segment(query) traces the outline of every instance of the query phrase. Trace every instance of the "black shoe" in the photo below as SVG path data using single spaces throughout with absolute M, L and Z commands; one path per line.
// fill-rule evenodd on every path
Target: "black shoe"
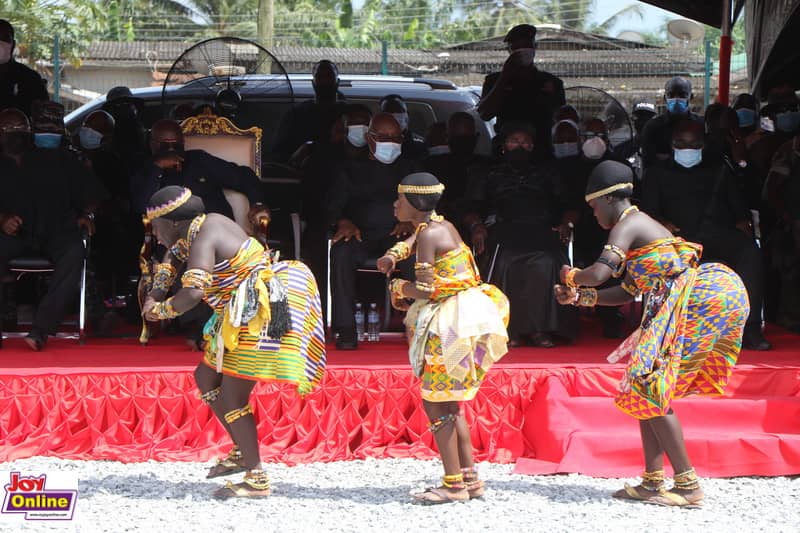
M 758 327 L 754 327 L 752 328 L 746 328 L 743 337 L 743 345 L 745 349 L 760 351 L 767 351 L 772 348 L 771 344 L 766 340 Z
M 530 346 L 541 348 L 554 348 L 555 344 L 551 336 L 547 333 L 536 333 L 530 336 Z
M 37 352 L 42 350 L 46 343 L 46 337 L 35 331 L 31 331 L 24 339 L 27 345 L 33 350 Z
M 358 346 L 358 342 L 356 336 L 355 331 L 341 331 L 337 333 L 335 345 L 338 350 L 356 350 Z

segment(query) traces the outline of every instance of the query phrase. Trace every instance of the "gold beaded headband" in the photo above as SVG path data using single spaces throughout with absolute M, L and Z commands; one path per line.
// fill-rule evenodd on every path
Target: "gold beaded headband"
M 189 188 L 184 188 L 182 193 L 177 197 L 161 205 L 153 207 L 148 207 L 146 211 L 145 221 L 150 222 L 155 219 L 163 216 L 177 209 L 187 202 L 192 196 L 192 192 Z
M 445 190 L 445 186 L 440 183 L 436 185 L 418 186 L 420 185 L 404 185 L 402 184 L 398 185 L 398 193 L 405 193 L 426 195 L 427 194 L 441 194 Z
M 620 183 L 606 188 L 586 195 L 585 197 L 585 201 L 588 202 L 591 200 L 607 195 L 618 190 L 625 189 L 633 189 L 633 183 Z

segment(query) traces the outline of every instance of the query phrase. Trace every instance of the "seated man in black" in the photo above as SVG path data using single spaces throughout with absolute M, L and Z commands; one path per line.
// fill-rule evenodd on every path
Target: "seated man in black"
M 690 241 L 702 244 L 704 248 L 702 256 L 703 261 L 715 260 L 725 262 L 742 278 L 749 295 L 751 311 L 744 332 L 744 346 L 749 349 L 768 350 L 771 346 L 761 333 L 761 318 L 764 278 L 762 255 L 753 238 L 749 211 L 731 177 L 728 166 L 719 158 L 706 160 L 704 156 L 704 125 L 688 118 L 675 123 L 672 131 L 673 159 L 652 167 L 643 180 L 642 207 L 649 214 L 658 220 L 674 234 Z
M 134 212 L 138 214 L 144 213 L 148 200 L 157 190 L 170 185 L 178 185 L 189 188 L 197 196 L 201 197 L 208 212 L 221 214 L 233 218 L 232 208 L 226 199 L 223 190 L 229 189 L 243 193 L 248 197 L 251 208 L 249 218 L 254 224 L 260 216 L 268 216 L 263 201 L 263 190 L 259 181 L 252 169 L 222 160 L 202 150 L 184 150 L 184 139 L 180 124 L 163 118 L 152 126 L 150 146 L 153 156 L 146 161 L 142 170 L 132 176 L 131 195 Z
M 289 109 L 281 120 L 275 142 L 274 157 L 277 161 L 284 162 L 303 161 L 308 155 L 296 152 L 310 141 L 319 144 L 329 144 L 331 128 L 343 111 L 345 104 L 338 91 L 339 83 L 338 67 L 330 60 L 321 60 L 314 66 L 312 82 L 315 98 L 298 103 Z
M 412 230 L 409 224 L 398 223 L 394 216 L 393 204 L 397 197 L 397 186 L 404 176 L 417 171 L 416 165 L 402 156 L 402 137 L 400 127 L 391 114 L 379 113 L 372 118 L 367 135 L 369 158 L 345 161 L 332 180 L 328 196 L 328 221 L 334 228 L 330 258 L 332 308 L 332 327 L 337 337 L 336 346 L 340 349 L 355 349 L 357 344 L 354 314 L 356 290 L 356 268 L 370 257 L 379 257 L 401 237 L 406 237 Z M 410 275 L 413 267 L 408 259 L 399 265 L 406 275 Z
M 534 63 L 536 45 L 535 41 L 536 27 L 526 24 L 521 24 L 510 29 L 504 40 L 510 55 L 500 72 L 489 74 L 484 81 L 481 99 L 478 108 L 481 118 L 488 121 L 496 117 L 496 131 L 502 131 L 505 122 L 510 120 L 528 123 L 533 128 L 537 141 L 536 156 L 541 159 L 549 157 L 551 153 L 550 132 L 555 111 L 566 103 L 563 81 L 557 77 L 536 67 Z
M 693 95 L 690 81 L 681 77 L 674 77 L 666 82 L 664 98 L 666 105 L 666 112 L 653 118 L 647 122 L 642 131 L 640 144 L 642 172 L 660 161 L 669 161 L 672 156 L 672 136 L 674 125 L 681 120 L 688 119 L 702 124 L 703 118 L 690 110 L 690 106 Z
M 427 151 L 424 138 L 410 130 L 410 118 L 407 105 L 404 99 L 400 96 L 396 94 L 391 94 L 381 98 L 378 109 L 382 112 L 391 114 L 400 126 L 402 136 L 403 134 L 402 150 L 404 158 L 409 159 L 422 159 L 427 155 Z
M 489 158 L 475 153 L 478 136 L 473 116 L 465 112 L 456 112 L 451 115 L 447 124 L 446 146 L 450 149 L 446 153 L 438 155 L 432 154 L 425 159 L 424 164 L 425 169 L 437 177 L 445 186 L 445 190 L 436 210 L 455 224 L 459 224 L 466 213 L 466 190 L 469 176 L 475 173 L 485 173 L 489 164 Z M 461 231 L 468 237 L 468 231 Z
M 41 350 L 46 343 L 48 336 L 55 333 L 68 307 L 78 294 L 81 270 L 85 251 L 81 230 L 93 231 L 93 214 L 86 211 L 84 188 L 88 177 L 76 159 L 66 151 L 41 149 L 33 146 L 30 125 L 24 113 L 15 109 L 0 111 L 0 230 L 0 274 L 5 275 L 9 259 L 30 254 L 42 254 L 52 260 L 55 268 L 47 292 L 38 305 L 32 328 L 25 340 L 33 350 Z
M 490 167 L 487 173 L 474 176 L 468 187 L 468 199 L 471 203 L 471 210 L 465 218 L 465 226 L 470 228 L 472 242 L 481 262 L 481 273 L 485 281 L 497 284 L 510 299 L 509 346 L 519 346 L 529 341 L 533 346 L 547 348 L 555 347 L 554 335 L 573 340 L 577 332 L 577 315 L 574 308 L 568 309 L 556 303 L 553 293 L 561 265 L 566 261 L 566 240 L 569 236 L 569 214 L 564 208 L 561 180 L 557 169 L 551 161 L 539 162 L 532 155 L 535 149 L 533 131 L 527 123 L 507 122 L 503 132 L 502 159 Z M 490 274 L 492 261 L 495 268 Z
M 39 74 L 30 68 L 16 61 L 12 55 L 16 46 L 14 27 L 6 20 L 0 18 L 0 110 L 10 108 L 18 109 L 30 117 L 32 102 L 36 100 L 49 100 L 46 83 Z

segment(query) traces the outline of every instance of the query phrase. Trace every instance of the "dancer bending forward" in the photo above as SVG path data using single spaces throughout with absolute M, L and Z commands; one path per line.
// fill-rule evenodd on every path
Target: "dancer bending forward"
M 691 394 L 721 395 L 740 352 L 743 329 L 749 313 L 748 296 L 740 278 L 728 267 L 718 263 L 699 264 L 702 247 L 673 236 L 666 228 L 636 208 L 629 200 L 633 189 L 633 176 L 629 167 L 613 161 L 606 161 L 597 166 L 590 177 L 585 196 L 601 226 L 611 230 L 608 243 L 596 263 L 583 270 L 563 266 L 561 284 L 555 288 L 559 303 L 583 306 L 618 305 L 631 301 L 638 294 L 647 295 L 642 324 L 608 359 L 612 362 L 630 356 L 615 402 L 618 408 L 639 420 L 645 465 L 641 483 L 634 487 L 627 485 L 613 495 L 618 498 L 638 500 L 670 506 L 695 507 L 702 505 L 703 493 L 687 453 L 680 423 L 671 408 L 672 400 Z M 674 473 L 673 488 L 665 489 L 664 452 L 669 459 Z M 625 276 L 621 286 L 600 290 L 593 289 L 612 277 Z
M 398 188 L 398 198 L 394 205 L 397 220 L 413 222 L 416 230 L 412 237 L 393 246 L 378 262 L 378 268 L 388 276 L 394 269 L 396 263 L 408 257 L 416 250 L 415 282 L 395 278 L 391 283 L 392 303 L 395 308 L 408 311 L 405 322 L 409 339 L 409 356 L 415 374 L 422 378 L 421 389 L 424 408 L 443 462 L 444 474 L 442 485 L 414 495 L 415 499 L 425 503 L 443 503 L 479 497 L 485 492 L 474 465 L 470 432 L 458 402 L 474 398 L 488 370 L 507 352 L 509 308 L 508 300 L 497 287 L 481 282 L 473 256 L 452 224 L 435 214 L 434 209 L 445 187 L 430 173 L 415 173 L 404 178 Z M 410 307 L 405 299 L 415 299 Z
M 270 494 L 269 479 L 261 467 L 256 426 L 249 398 L 256 382 L 270 380 L 295 383 L 300 394 L 306 394 L 319 384 L 325 369 L 325 348 L 319 296 L 313 276 L 304 264 L 293 261 L 271 263 L 268 252 L 229 218 L 216 214 L 205 215 L 202 200 L 186 188 L 171 186 L 157 191 L 150 200 L 146 216 L 151 220 L 155 237 L 170 250 L 156 270 L 154 288 L 144 306 L 143 312 L 149 320 L 174 318 L 204 300 L 215 310 L 204 329 L 205 355 L 194 375 L 203 400 L 211 409 L 230 435 L 234 445 L 229 454 L 209 471 L 207 478 L 245 472 L 243 481 L 235 484 L 229 482 L 213 494 L 217 497 L 262 497 Z M 182 288 L 171 298 L 164 300 L 176 274 L 175 263 L 186 262 L 186 269 L 181 278 Z

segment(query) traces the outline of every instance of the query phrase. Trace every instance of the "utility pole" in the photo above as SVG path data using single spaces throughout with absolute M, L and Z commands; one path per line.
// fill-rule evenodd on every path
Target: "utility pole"
M 274 28 L 274 0 L 258 0 L 257 38 L 258 43 L 269 51 L 273 48 Z M 260 59 L 259 73 L 267 74 L 271 73 L 271 60 L 268 56 Z

